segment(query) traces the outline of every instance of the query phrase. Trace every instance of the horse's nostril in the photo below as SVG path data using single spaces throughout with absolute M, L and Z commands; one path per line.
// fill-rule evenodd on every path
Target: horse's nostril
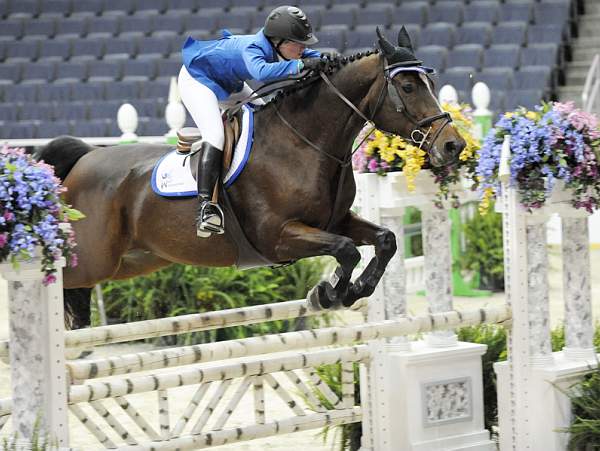
M 460 153 L 464 147 L 464 145 L 462 142 L 452 141 L 447 141 L 445 144 L 445 151 L 450 154 L 452 155 L 456 155 Z

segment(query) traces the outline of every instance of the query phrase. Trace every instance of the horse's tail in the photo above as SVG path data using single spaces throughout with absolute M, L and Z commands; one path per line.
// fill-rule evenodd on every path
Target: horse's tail
M 71 289 L 63 289 L 64 304 L 65 310 L 65 323 L 67 328 L 72 329 L 79 329 L 90 325 L 91 321 L 90 315 L 91 313 L 91 296 L 92 288 L 75 288 Z
M 35 160 L 42 160 L 46 163 L 53 166 L 56 176 L 63 181 L 76 163 L 81 157 L 94 148 L 81 140 L 70 136 L 62 136 L 54 139 L 34 153 Z

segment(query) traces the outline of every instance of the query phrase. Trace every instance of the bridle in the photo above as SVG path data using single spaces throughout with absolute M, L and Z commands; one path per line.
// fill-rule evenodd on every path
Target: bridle
M 370 118 L 360 111 L 332 82 L 322 70 L 319 75 L 330 89 L 348 106 L 360 117 L 373 128 L 354 149 L 341 159 L 323 150 L 307 138 L 285 119 L 277 107 L 275 107 L 278 117 L 294 134 L 313 149 L 327 157 L 334 160 L 343 167 L 351 164 L 353 155 L 364 141 L 369 137 L 376 127 L 373 120 L 382 106 L 386 96 L 389 96 L 392 103 L 398 113 L 402 113 L 414 126 L 410 134 L 410 138 L 421 150 L 426 143 L 428 147 L 424 149 L 430 151 L 430 147 L 445 127 L 452 122 L 451 116 L 447 111 L 418 120 L 409 110 L 404 100 L 393 83 L 393 78 L 399 73 L 405 71 L 417 71 L 425 74 L 424 70 L 420 69 L 422 62 L 417 60 L 397 63 L 388 65 L 384 56 L 383 59 L 384 82 L 378 96 L 377 101 Z M 444 120 L 443 124 L 437 129 L 431 140 L 427 140 L 432 130 L 432 124 L 439 120 Z M 379 129 L 388 134 L 394 133 L 383 129 Z M 427 130 L 423 131 L 427 126 Z

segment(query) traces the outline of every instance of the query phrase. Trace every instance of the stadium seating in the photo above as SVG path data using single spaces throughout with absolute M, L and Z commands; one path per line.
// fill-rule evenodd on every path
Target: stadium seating
M 171 77 L 176 77 L 181 66 L 180 49 L 187 36 L 199 39 L 215 39 L 224 27 L 235 33 L 254 33 L 262 27 L 268 11 L 282 3 L 277 0 L 0 0 L 0 118 L 4 138 L 51 137 L 66 133 L 82 136 L 113 136 L 120 133 L 115 123 L 118 106 L 126 101 L 135 105 L 140 117 L 139 134 L 165 134 L 167 127 L 163 118 Z M 376 41 L 375 26 L 380 26 L 391 41 L 395 40 L 400 26 L 406 25 L 419 58 L 438 71 L 438 86 L 449 83 L 456 87 L 462 100 L 469 101 L 470 88 L 476 81 L 486 81 L 492 90 L 492 107 L 497 111 L 520 104 L 531 106 L 540 100 L 553 98 L 557 82 L 561 80 L 574 29 L 576 9 L 572 0 L 306 0 L 298 3 L 310 17 L 320 42 L 316 47 L 351 54 L 373 48 Z

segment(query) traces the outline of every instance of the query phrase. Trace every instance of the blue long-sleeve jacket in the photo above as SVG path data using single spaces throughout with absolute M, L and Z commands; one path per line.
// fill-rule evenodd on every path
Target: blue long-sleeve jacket
M 265 82 L 286 78 L 299 73 L 300 60 L 278 61 L 276 53 L 262 29 L 253 35 L 233 35 L 224 29 L 222 39 L 207 41 L 199 41 L 189 37 L 184 44 L 182 51 L 183 63 L 192 77 L 199 81 L 213 91 L 219 100 L 225 100 L 232 94 L 241 90 L 245 81 L 254 80 Z M 316 50 L 306 49 L 301 57 L 319 57 L 320 53 Z

